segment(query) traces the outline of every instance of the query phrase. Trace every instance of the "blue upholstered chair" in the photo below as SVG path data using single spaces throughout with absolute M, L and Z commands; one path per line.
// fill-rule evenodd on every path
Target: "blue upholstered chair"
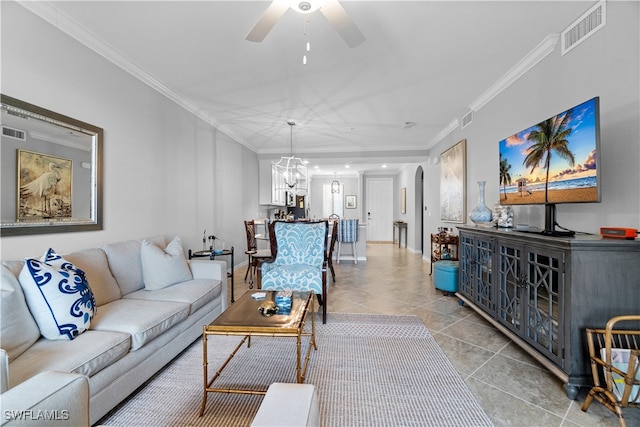
M 272 258 L 263 262 L 260 269 L 260 285 L 263 290 L 274 290 L 311 291 L 316 294 L 319 302 L 323 309 L 323 323 L 326 323 L 327 277 L 327 250 L 328 222 L 292 221 L 294 222 L 276 221 L 269 225 L 272 254 Z
M 340 264 L 341 243 L 352 243 L 352 250 L 355 264 L 357 264 L 357 260 L 356 243 L 358 239 L 358 233 L 359 219 L 343 219 L 339 221 L 338 238 L 337 264 Z

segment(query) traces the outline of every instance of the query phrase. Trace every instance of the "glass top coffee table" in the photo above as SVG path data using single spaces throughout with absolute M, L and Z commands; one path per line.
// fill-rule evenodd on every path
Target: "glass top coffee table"
M 289 337 L 296 338 L 296 378 L 298 383 L 304 382 L 312 348 L 317 349 L 315 338 L 314 294 L 310 292 L 293 292 L 290 314 L 276 314 L 267 317 L 261 314 L 258 309 L 263 301 L 275 300 L 276 291 L 259 291 L 267 294 L 265 299 L 255 300 L 251 297 L 255 292 L 247 292 L 211 323 L 203 327 L 203 356 L 204 388 L 203 399 L 200 412 L 201 417 L 204 413 L 208 392 L 216 392 L 265 395 L 268 385 L 262 390 L 233 389 L 225 388 L 214 388 L 213 383 L 221 374 L 223 370 L 246 341 L 249 349 L 251 344 L 251 336 Z M 212 378 L 208 378 L 207 338 L 210 335 L 243 336 L 243 338 Z M 303 336 L 310 336 L 309 343 L 303 365 L 301 348 Z M 303 332 L 309 314 L 311 314 L 311 332 Z

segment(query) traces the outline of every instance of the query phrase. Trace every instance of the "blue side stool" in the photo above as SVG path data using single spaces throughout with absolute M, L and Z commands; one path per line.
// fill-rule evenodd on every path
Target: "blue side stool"
M 433 283 L 435 288 L 441 290 L 445 296 L 448 296 L 450 292 L 454 293 L 458 291 L 459 265 L 459 261 L 441 260 L 434 263 Z

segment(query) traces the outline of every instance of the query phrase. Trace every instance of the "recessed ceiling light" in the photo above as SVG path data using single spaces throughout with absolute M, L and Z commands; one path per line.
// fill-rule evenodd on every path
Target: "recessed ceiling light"
M 382 168 L 387 168 L 387 166 L 388 165 L 384 164 L 383 163 Z
M 350 168 L 350 166 L 348 163 L 346 166 L 345 164 L 345 168 L 348 168 L 346 169 Z
M 412 127 L 415 126 L 416 123 L 411 121 L 407 121 L 403 123 L 402 126 L 403 129 L 407 129 Z

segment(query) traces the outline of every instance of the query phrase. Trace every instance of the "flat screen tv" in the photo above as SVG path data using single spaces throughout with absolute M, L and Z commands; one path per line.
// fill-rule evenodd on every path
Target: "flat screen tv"
M 556 229 L 555 205 L 561 203 L 579 203 L 600 202 L 600 175 L 599 171 L 600 159 L 599 98 L 595 97 L 506 138 L 499 142 L 500 164 L 500 204 L 505 205 L 545 204 L 545 228 L 541 234 L 554 235 L 572 235 L 573 231 L 567 230 L 561 231 Z

